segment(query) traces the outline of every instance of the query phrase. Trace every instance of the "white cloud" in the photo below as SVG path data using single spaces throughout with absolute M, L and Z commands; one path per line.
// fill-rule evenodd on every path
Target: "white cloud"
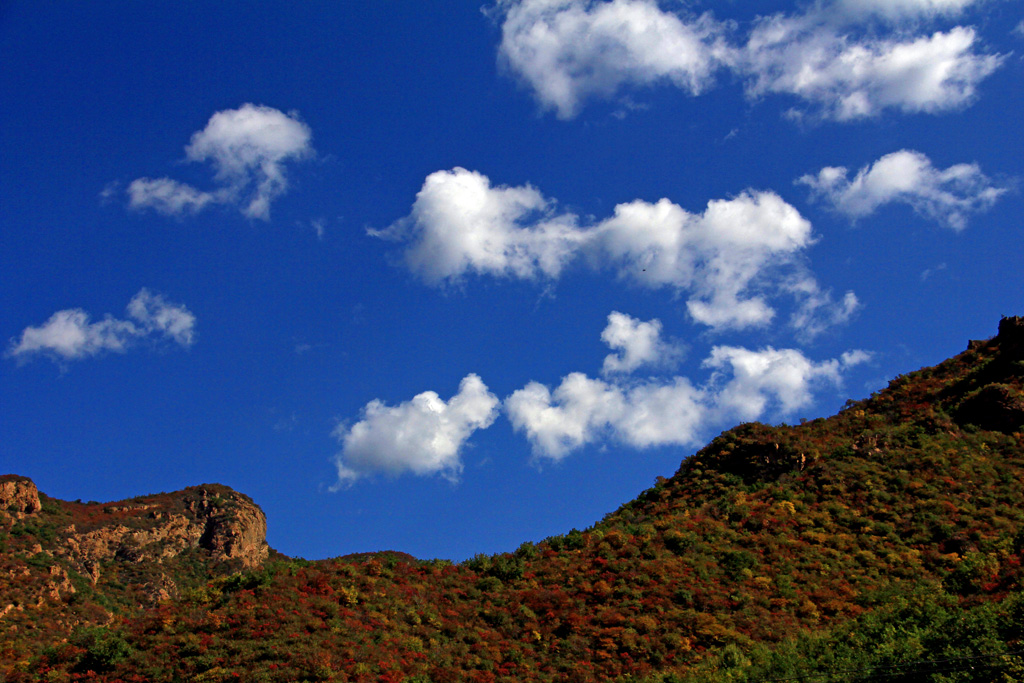
M 860 17 L 873 15 L 892 20 L 897 20 L 909 18 L 925 18 L 941 16 L 953 16 L 961 13 L 972 4 L 976 4 L 980 0 L 838 0 L 833 6 L 832 11 L 854 17 Z
M 834 301 L 830 291 L 822 290 L 814 278 L 804 275 L 793 280 L 786 286 L 799 302 L 790 319 L 790 327 L 794 329 L 802 340 L 813 339 L 828 329 L 847 323 L 862 306 L 859 300 L 852 291 L 847 291 L 839 302 Z
M 108 316 L 98 322 L 90 322 L 90 315 L 81 309 L 67 309 L 56 312 L 42 326 L 26 328 L 17 341 L 12 340 L 6 355 L 23 359 L 38 355 L 47 355 L 59 360 L 73 360 L 97 355 L 105 351 L 123 352 L 140 341 L 168 339 L 184 347 L 190 347 L 194 342 L 195 317 L 185 306 L 166 302 L 162 297 L 142 288 L 128 304 L 128 320 L 120 320 Z
M 851 181 L 848 177 L 848 170 L 844 167 L 825 167 L 816 175 L 805 175 L 796 182 L 810 186 L 815 195 L 822 197 L 832 204 L 836 210 L 854 219 L 870 215 L 881 206 L 890 203 L 906 203 L 918 213 L 956 230 L 965 229 L 969 214 L 988 210 L 1007 189 L 997 185 L 981 172 L 977 164 L 957 164 L 943 170 L 935 168 L 929 158 L 922 153 L 910 150 L 901 150 L 886 155 L 871 164 L 860 169 Z
M 702 214 L 693 214 L 666 199 L 653 203 L 638 200 L 616 206 L 612 217 L 585 227 L 575 214 L 556 211 L 556 204 L 531 186 L 493 187 L 485 175 L 459 168 L 430 174 L 418 194 L 410 215 L 385 229 L 368 231 L 373 235 L 405 244 L 404 259 L 409 269 L 431 285 L 456 282 L 471 274 L 528 279 L 557 278 L 574 259 L 585 254 L 590 265 L 615 269 L 620 277 L 649 288 L 670 287 L 689 295 L 687 307 L 694 320 L 717 329 L 735 329 L 768 324 L 776 314 L 766 299 L 777 287 L 770 277 L 777 271 L 796 268 L 802 250 L 812 244 L 811 226 L 798 211 L 772 192 L 747 191 L 731 199 L 710 201 Z
M 716 70 L 729 69 L 747 82 L 747 93 L 752 99 L 771 92 L 794 95 L 813 105 L 817 117 L 847 120 L 875 116 L 887 109 L 932 113 L 963 107 L 974 98 L 978 85 L 1000 65 L 1004 57 L 977 53 L 974 29 L 960 26 L 928 35 L 914 35 L 912 21 L 956 16 L 974 0 L 841 0 L 813 4 L 805 13 L 757 18 L 745 42 L 732 41 L 735 25 L 716 21 L 708 14 L 695 18 L 660 9 L 653 0 L 505 0 L 497 4 L 503 23 L 500 59 L 532 89 L 543 107 L 554 109 L 561 119 L 576 116 L 586 98 L 612 98 L 625 88 L 669 82 L 696 96 L 713 85 Z
M 322 219 L 316 219 L 311 222 L 311 225 L 319 241 L 323 241 L 326 233 L 326 221 Z
M 921 273 L 920 278 L 922 282 L 926 281 L 933 275 L 937 272 L 943 271 L 947 268 L 947 264 L 944 261 L 933 268 L 926 269 Z
M 586 98 L 614 96 L 623 85 L 647 85 L 666 81 L 697 95 L 710 83 L 717 67 L 721 27 L 707 15 L 689 21 L 662 10 L 652 0 L 613 0 L 609 2 L 592 2 L 588 0 L 522 0 L 518 2 L 499 2 L 499 9 L 504 12 L 500 56 L 503 62 L 533 88 L 544 107 L 554 109 L 560 118 L 573 118 Z
M 819 107 L 818 116 L 844 121 L 875 116 L 890 108 L 907 113 L 933 113 L 961 108 L 973 100 L 978 84 L 1001 64 L 1003 57 L 973 53 L 976 37 L 973 29 L 963 27 L 909 39 L 855 39 L 831 26 L 810 21 L 805 17 L 792 18 L 776 16 L 759 21 L 737 60 L 737 69 L 748 78 L 747 91 L 752 98 L 768 93 L 791 94 Z
M 781 414 L 788 415 L 810 404 L 813 398 L 812 390 L 822 385 L 838 386 L 841 381 L 841 370 L 868 360 L 868 355 L 862 351 L 846 352 L 840 359 L 814 363 L 796 349 L 775 349 L 770 346 L 758 351 L 737 347 L 719 346 L 712 349 L 711 353 L 702 366 L 716 370 L 710 385 L 719 387 L 715 394 L 715 408 L 725 419 L 736 418 L 748 421 L 757 419 L 766 413 L 770 402 L 775 402 Z
M 858 349 L 845 352 L 841 354 L 840 361 L 841 365 L 844 369 L 869 362 L 873 359 L 873 353 Z
M 144 333 L 165 336 L 182 346 L 191 346 L 194 341 L 195 316 L 183 306 L 168 303 L 161 295 L 151 293 L 143 287 L 129 303 L 127 309 L 130 317 L 137 321 Z
M 143 209 L 150 208 L 167 215 L 180 215 L 188 213 L 196 213 L 212 203 L 218 203 L 227 199 L 225 194 L 217 195 L 201 191 L 186 184 L 167 178 L 152 179 L 143 177 L 132 181 L 127 188 L 130 209 Z
M 490 427 L 497 415 L 499 402 L 476 374 L 469 374 L 461 382 L 458 393 L 445 403 L 434 391 L 424 392 L 397 406 L 389 406 L 375 399 L 363 408 L 362 419 L 350 427 L 340 426 L 334 433 L 342 444 L 342 450 L 335 459 L 339 478 L 338 487 L 343 486 L 361 477 L 378 473 L 397 475 L 408 472 L 419 475 L 438 474 L 455 481 L 463 470 L 460 453 L 464 444 L 474 431 Z
M 698 429 L 705 422 L 706 408 L 703 403 L 703 395 L 684 378 L 678 377 L 668 382 L 649 381 L 631 386 L 609 383 L 577 372 L 567 375 L 553 393 L 545 386 L 536 382 L 531 382 L 507 398 L 503 404 L 515 429 L 526 433 L 538 456 L 559 460 L 578 448 L 608 436 L 635 447 L 675 444 L 684 445 L 696 442 Z
M 241 212 L 249 218 L 269 219 L 270 203 L 288 189 L 285 162 L 306 159 L 314 155 L 309 127 L 294 114 L 286 114 L 276 109 L 247 103 L 237 109 L 215 112 L 204 129 L 195 133 L 186 149 L 186 158 L 193 162 L 208 162 L 212 164 L 219 187 L 213 192 L 202 191 L 169 178 L 139 178 L 128 186 L 129 205 L 135 209 L 151 208 L 165 214 L 174 215 L 197 212 L 213 204 L 237 204 Z
M 640 200 L 615 206 L 614 215 L 594 228 L 601 253 L 608 263 L 617 266 L 620 276 L 650 287 L 671 286 L 690 293 L 687 308 L 693 319 L 716 329 L 738 329 L 769 324 L 776 312 L 766 301 L 767 290 L 763 282 L 773 269 L 794 263 L 799 252 L 812 243 L 810 223 L 801 217 L 798 211 L 772 192 L 747 191 L 732 199 L 709 201 L 704 214 L 692 214 L 664 198 L 654 205 Z
M 608 317 L 608 325 L 601 334 L 601 338 L 609 347 L 617 352 L 606 356 L 602 369 L 602 374 L 629 373 L 644 365 L 659 367 L 671 367 L 678 361 L 681 355 L 680 347 L 661 338 L 662 322 L 657 319 L 644 322 L 622 313 L 612 312 Z
M 716 346 L 702 366 L 714 370 L 711 378 L 700 388 L 683 376 L 638 382 L 623 378 L 611 381 L 590 378 L 578 371 L 567 375 L 553 392 L 542 384 L 533 381 L 504 400 L 504 407 L 515 430 L 526 433 L 537 457 L 559 460 L 585 445 L 611 439 L 636 448 L 670 445 L 695 445 L 714 426 L 738 420 L 754 420 L 769 414 L 788 415 L 811 404 L 814 390 L 840 384 L 843 371 L 870 358 L 861 350 L 844 353 L 841 358 L 814 363 L 797 350 L 767 348 L 757 351 L 736 347 Z
M 555 277 L 572 257 L 585 237 L 578 229 L 576 216 L 570 214 L 554 215 L 552 203 L 529 185 L 518 187 L 492 187 L 488 178 L 480 173 L 460 168 L 449 171 L 438 171 L 428 176 L 417 196 L 410 215 L 384 230 L 369 230 L 371 235 L 410 243 L 404 255 L 409 269 L 431 284 L 457 280 L 468 273 L 527 278 L 540 276 Z

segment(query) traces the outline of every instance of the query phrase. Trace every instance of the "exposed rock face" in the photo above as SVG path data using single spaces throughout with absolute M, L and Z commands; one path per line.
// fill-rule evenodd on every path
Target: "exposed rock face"
M 46 547 L 30 548 L 32 554 L 43 552 L 68 561 L 76 570 L 97 582 L 102 568 L 112 562 L 120 564 L 163 563 L 191 550 L 206 551 L 208 558 L 215 562 L 230 562 L 240 568 L 251 569 L 259 566 L 269 557 L 269 547 L 266 542 L 266 517 L 262 510 L 248 497 L 221 485 L 203 485 L 172 494 L 161 494 L 116 504 L 62 504 L 72 507 L 72 523 L 58 529 Z M 16 519 L 40 512 L 42 508 L 37 490 L 31 479 L 5 474 L 0 480 L 0 512 L 5 511 Z M 172 580 L 156 592 L 162 594 L 175 592 Z
M 266 542 L 266 517 L 262 510 L 247 498 L 235 492 L 229 492 L 225 502 L 218 505 L 214 504 L 205 492 L 199 508 L 205 515 L 205 526 L 198 545 L 211 551 L 216 558 L 231 560 L 239 560 L 246 569 L 260 566 L 269 556 L 269 547 Z
M 23 476 L 5 475 L 0 477 L 0 654 L 2 660 L 5 640 L 16 633 L 43 628 L 56 638 L 84 622 L 103 624 L 114 617 L 109 604 L 145 607 L 177 597 L 180 591 L 216 577 L 261 566 L 271 553 L 266 541 L 266 517 L 262 510 L 246 496 L 222 485 L 208 484 L 176 492 L 142 496 L 114 503 L 67 502 L 40 495 L 33 481 Z M 86 591 L 83 579 L 93 585 Z
M 15 475 L 2 475 L 0 479 L 0 511 L 6 511 L 20 517 L 25 514 L 32 514 L 40 511 L 42 507 L 37 489 L 34 483 L 28 478 Z
M 167 516 L 160 524 L 149 529 L 133 529 L 121 524 L 102 527 L 88 532 L 78 533 L 73 524 L 64 530 L 65 542 L 53 550 L 55 555 L 68 559 L 88 574 L 94 583 L 98 580 L 100 567 L 104 561 L 115 558 L 123 562 L 136 563 L 147 561 L 160 561 L 166 558 L 177 556 L 188 548 L 197 547 L 204 529 L 184 515 Z

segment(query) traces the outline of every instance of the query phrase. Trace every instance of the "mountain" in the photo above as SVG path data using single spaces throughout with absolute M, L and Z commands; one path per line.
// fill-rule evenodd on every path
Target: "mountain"
M 401 553 L 367 554 L 313 562 L 286 558 L 265 548 L 263 514 L 247 497 L 215 484 L 112 504 L 60 502 L 38 493 L 27 478 L 0 478 L 0 539 L 4 556 L 0 574 L 0 669 L 9 681 L 433 681 L 621 681 L 642 682 L 791 680 L 1024 681 L 1024 318 L 1003 318 L 997 335 L 936 366 L 901 376 L 866 400 L 849 402 L 837 415 L 792 426 L 738 425 L 683 462 L 679 470 L 591 527 L 455 565 L 443 560 L 421 561 Z
M 144 496 L 114 503 L 64 502 L 39 493 L 31 479 L 14 475 L 0 475 L 0 633 L 4 634 L 0 655 L 4 659 L 25 653 L 80 626 L 110 623 L 115 614 L 135 614 L 220 575 L 262 566 L 272 554 L 266 542 L 266 519 L 263 511 L 246 496 L 221 485 L 202 485 L 171 494 Z

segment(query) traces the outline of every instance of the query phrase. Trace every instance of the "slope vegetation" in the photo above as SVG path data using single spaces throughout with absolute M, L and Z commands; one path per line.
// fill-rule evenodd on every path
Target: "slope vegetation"
M 236 574 L 218 574 L 210 563 L 188 575 L 212 577 L 164 599 L 90 621 L 64 592 L 50 599 L 67 635 L 40 626 L 37 639 L 15 639 L 6 652 L 7 681 L 432 681 L 624 681 L 643 682 L 791 680 L 1024 681 L 1024 319 L 1006 318 L 998 335 L 933 368 L 902 376 L 865 401 L 850 402 L 838 415 L 793 426 L 746 424 L 724 433 L 643 494 L 594 525 L 496 556 L 478 556 L 460 565 L 387 553 L 311 562 L 272 557 Z M 21 527 L 7 528 L 5 557 L 9 567 L 39 566 L 52 577 L 69 568 L 61 561 L 49 565 L 23 548 L 41 533 L 25 526 L 31 513 L 22 512 Z M 68 631 L 70 613 L 80 623 Z

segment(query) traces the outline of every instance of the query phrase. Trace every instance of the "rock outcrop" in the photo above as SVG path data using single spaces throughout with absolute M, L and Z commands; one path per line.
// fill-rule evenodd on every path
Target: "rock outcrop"
M 0 511 L 5 511 L 18 517 L 39 512 L 42 508 L 37 488 L 30 478 L 13 475 L 1 475 L 0 480 Z
M 266 517 L 264 512 L 247 497 L 233 491 L 210 498 L 208 492 L 204 490 L 202 499 L 197 507 L 199 515 L 205 519 L 204 530 L 198 542 L 200 546 L 210 551 L 216 559 L 237 560 L 247 569 L 261 565 L 269 555 L 269 547 L 266 542 Z
M 192 487 L 176 493 L 142 497 L 114 504 L 53 502 L 62 511 L 51 520 L 47 514 L 38 515 L 42 507 L 36 486 L 29 478 L 5 474 L 0 479 L 0 511 L 6 512 L 10 525 L 35 514 L 43 526 L 53 529 L 37 548 L 25 548 L 33 554 L 40 552 L 62 560 L 96 584 L 104 567 L 138 565 L 145 563 L 163 564 L 191 551 L 198 551 L 211 562 L 233 564 L 238 570 L 259 567 L 270 555 L 266 540 L 266 515 L 251 499 L 227 487 L 214 484 Z

